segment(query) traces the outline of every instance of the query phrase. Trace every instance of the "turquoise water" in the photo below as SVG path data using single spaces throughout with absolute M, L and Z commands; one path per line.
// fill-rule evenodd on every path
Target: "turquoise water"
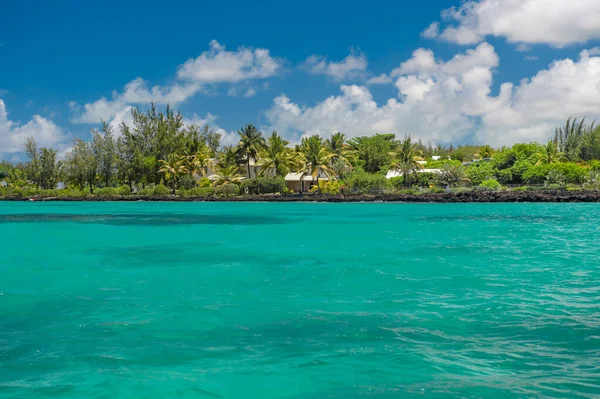
M 0 203 L 0 398 L 414 398 L 599 398 L 600 392 L 600 204 L 414 204 L 44 203 Z

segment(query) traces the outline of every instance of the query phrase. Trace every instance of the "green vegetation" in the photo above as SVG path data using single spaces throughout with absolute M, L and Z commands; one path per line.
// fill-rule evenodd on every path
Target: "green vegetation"
M 267 138 L 254 125 L 245 125 L 238 131 L 239 143 L 235 146 L 220 146 L 221 134 L 205 126 L 185 126 L 181 115 L 166 107 L 163 113 L 153 106 L 146 113 L 133 109 L 131 126 L 123 124 L 116 129 L 104 122 L 99 130 L 93 130 L 89 141 L 76 139 L 68 153 L 61 160 L 56 149 L 42 148 L 31 138 L 26 139 L 24 147 L 27 162 L 16 164 L 0 161 L 0 197 L 26 198 L 35 196 L 52 197 L 114 197 L 136 196 L 227 197 L 239 195 L 284 195 L 292 193 L 302 184 L 304 190 L 329 195 L 456 192 L 474 189 L 493 190 L 600 190 L 600 127 L 570 118 L 555 130 L 553 138 L 545 144 L 519 143 L 510 147 L 494 148 L 489 145 L 435 146 L 412 140 L 410 135 L 398 140 L 394 134 L 378 134 L 347 139 L 343 133 L 336 133 L 325 140 L 317 135 L 303 137 L 298 145 L 294 146 L 274 131 Z M 283 177 L 294 172 L 297 185 L 289 185 Z

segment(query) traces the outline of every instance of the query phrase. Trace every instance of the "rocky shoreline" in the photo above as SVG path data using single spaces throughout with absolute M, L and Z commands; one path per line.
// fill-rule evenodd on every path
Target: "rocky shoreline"
M 255 195 L 228 197 L 211 197 L 141 196 L 75 197 L 64 197 L 4 198 L 0 200 L 11 201 L 38 201 L 107 202 L 111 201 L 130 202 L 142 201 L 153 202 L 330 202 L 334 203 L 349 202 L 394 202 L 417 203 L 487 203 L 510 202 L 543 202 L 547 203 L 560 202 L 600 202 L 600 191 L 586 191 L 546 190 L 540 191 L 472 191 L 456 193 L 391 194 L 366 195 Z

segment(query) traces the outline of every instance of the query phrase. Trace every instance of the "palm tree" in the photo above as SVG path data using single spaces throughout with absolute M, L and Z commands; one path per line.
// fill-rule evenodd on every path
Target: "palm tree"
M 551 185 L 560 185 L 562 186 L 566 184 L 566 180 L 564 175 L 559 170 L 553 169 L 548 172 L 544 185 L 546 186 Z
M 228 165 L 226 166 L 220 166 L 216 175 L 217 179 L 213 183 L 213 185 L 218 185 L 234 183 L 241 181 L 244 177 L 240 172 L 239 166 L 235 165 Z
M 240 140 L 238 146 L 239 153 L 244 157 L 247 168 L 248 178 L 252 178 L 250 171 L 250 159 L 258 160 L 258 155 L 266 146 L 265 140 L 261 132 L 251 124 L 247 124 L 243 128 L 237 132 L 240 136 Z
M 188 169 L 186 165 L 186 157 L 174 154 L 170 154 L 167 158 L 167 160 L 159 160 L 160 165 L 159 172 L 160 173 L 164 174 L 165 180 L 166 181 L 170 178 L 172 181 L 172 193 L 175 194 L 179 179 L 182 174 L 188 173 Z
M 272 135 L 268 138 L 266 148 L 260 152 L 260 165 L 261 167 L 259 175 L 263 176 L 273 171 L 275 177 L 288 173 L 297 163 L 291 150 L 286 147 L 289 143 L 288 141 L 284 139 L 275 131 L 273 131 Z
M 421 168 L 422 166 L 418 161 L 422 160 L 421 156 L 422 152 L 418 149 L 418 145 L 412 141 L 409 135 L 401 142 L 397 152 L 393 154 L 395 158 L 390 166 L 390 170 L 402 173 L 404 180 L 404 185 L 409 186 L 410 174 Z
M 565 154 L 559 151 L 558 145 L 556 141 L 551 140 L 544 146 L 543 146 L 541 151 L 537 153 L 538 160 L 536 165 L 547 164 L 551 164 L 562 161 L 566 159 Z
M 350 145 L 346 141 L 346 136 L 342 133 L 339 132 L 332 135 L 332 137 L 326 140 L 325 145 L 327 149 L 330 153 L 334 155 L 334 161 L 339 159 L 343 159 L 347 164 L 351 164 L 351 159 L 352 161 L 355 154 Z
M 219 167 L 234 166 L 238 166 L 240 162 L 239 161 L 239 154 L 237 150 L 231 146 L 225 146 L 221 152 L 218 157 L 218 163 Z
M 487 158 L 491 158 L 494 152 L 494 150 L 491 146 L 486 144 L 479 148 L 478 154 L 474 154 L 477 156 L 481 159 Z
M 466 170 L 464 166 L 460 165 L 455 165 L 448 163 L 444 163 L 442 166 L 441 171 L 437 178 L 437 182 L 447 187 L 453 187 L 460 186 L 469 182 L 470 181 L 466 174 Z
M 195 154 L 189 157 L 189 170 L 191 174 L 198 174 L 203 177 L 207 175 L 208 168 L 212 166 L 212 160 L 210 156 L 210 149 L 205 146 L 201 146 Z
M 318 183 L 319 175 L 324 174 L 330 179 L 334 173 L 331 166 L 331 162 L 334 157 L 334 154 L 329 153 L 323 144 L 321 137 L 317 135 L 302 138 L 300 146 L 300 150 L 302 166 L 301 168 L 303 172 L 311 175 L 314 184 L 316 183 L 320 193 L 320 187 Z

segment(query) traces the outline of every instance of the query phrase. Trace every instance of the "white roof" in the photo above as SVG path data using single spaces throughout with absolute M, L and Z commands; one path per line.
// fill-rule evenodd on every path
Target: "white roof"
M 437 174 L 441 173 L 441 169 L 419 169 L 415 172 L 418 173 L 430 173 Z M 386 175 L 386 178 L 390 179 L 391 178 L 402 176 L 402 173 L 395 171 L 390 170 Z
M 287 181 L 313 181 L 313 179 L 311 175 L 306 174 L 302 172 L 298 173 L 289 173 L 285 176 L 284 180 Z M 318 180 L 329 180 L 329 178 L 325 177 L 319 177 Z

